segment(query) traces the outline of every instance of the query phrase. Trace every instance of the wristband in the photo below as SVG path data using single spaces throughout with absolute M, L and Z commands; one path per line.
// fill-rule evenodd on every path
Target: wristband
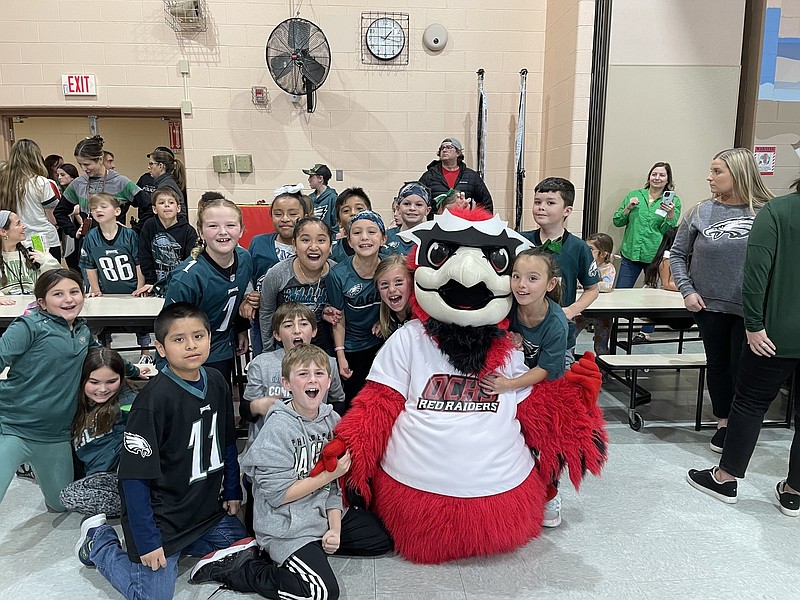
M 338 346 L 334 348 L 334 351 L 338 352 L 339 351 L 344 351 L 345 349 L 345 347 L 343 346 Z

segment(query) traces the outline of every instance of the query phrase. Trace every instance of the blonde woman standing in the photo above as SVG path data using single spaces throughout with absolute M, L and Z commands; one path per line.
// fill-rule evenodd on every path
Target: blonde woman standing
M 679 227 L 669 258 L 674 281 L 683 295 L 686 308 L 692 312 L 700 330 L 707 358 L 708 386 L 718 427 L 710 443 L 711 451 L 722 453 L 727 431 L 727 423 L 733 397 L 735 379 L 745 338 L 742 295 L 742 283 L 746 250 L 751 227 L 758 212 L 774 196 L 762 182 L 752 151 L 745 148 L 723 150 L 713 158 L 707 180 L 713 197 L 699 203 L 687 214 Z

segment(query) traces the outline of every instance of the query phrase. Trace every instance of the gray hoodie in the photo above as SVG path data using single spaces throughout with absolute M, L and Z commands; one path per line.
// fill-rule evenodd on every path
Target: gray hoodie
M 319 457 L 322 447 L 333 438 L 333 429 L 340 419 L 329 404 L 320 404 L 318 416 L 312 421 L 296 413 L 288 402 L 276 402 L 267 413 L 264 426 L 251 447 L 241 458 L 241 467 L 253 479 L 254 527 L 259 546 L 268 552 L 273 560 L 280 566 L 294 553 L 307 544 L 321 539 L 328 529 L 327 509 L 343 509 L 341 494 L 336 481 L 290 503 L 281 504 L 289 487 L 297 481 L 306 478 Z

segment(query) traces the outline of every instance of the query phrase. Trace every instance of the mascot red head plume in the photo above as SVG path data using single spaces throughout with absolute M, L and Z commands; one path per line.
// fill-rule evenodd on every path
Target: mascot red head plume
M 514 350 L 504 327 L 512 302 L 510 275 L 516 254 L 529 245 L 526 239 L 507 227 L 500 218 L 478 210 L 461 211 L 456 208 L 399 235 L 416 244 L 409 261 L 414 267 L 414 319 L 392 334 L 375 359 L 367 382 L 336 430 L 351 450 L 352 466 L 345 483 L 383 519 L 401 555 L 414 562 L 437 563 L 453 559 L 512 551 L 540 533 L 546 490 L 566 466 L 576 488 L 587 470 L 598 475 L 605 461 L 607 439 L 601 412 L 596 404 L 600 375 L 590 354 L 563 378 L 500 394 L 484 394 L 479 385 L 480 375 L 494 371 L 513 378 L 526 370 L 520 353 Z

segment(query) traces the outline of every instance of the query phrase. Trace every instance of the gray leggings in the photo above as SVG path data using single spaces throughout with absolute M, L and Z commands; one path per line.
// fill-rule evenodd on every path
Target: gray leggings
M 119 517 L 121 509 L 121 501 L 118 489 L 118 481 L 117 474 L 113 472 L 99 472 L 67 485 L 60 493 L 60 501 L 67 510 L 90 516 L 104 513 L 109 517 Z

